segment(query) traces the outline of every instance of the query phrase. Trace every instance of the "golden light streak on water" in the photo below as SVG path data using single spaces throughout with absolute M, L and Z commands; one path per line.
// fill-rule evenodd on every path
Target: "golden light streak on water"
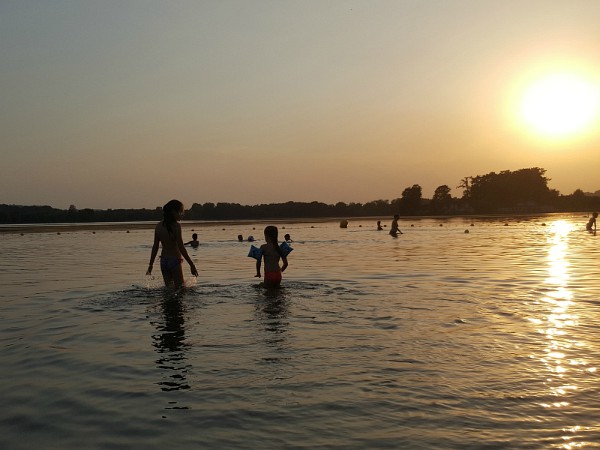
M 576 379 L 572 374 L 572 368 L 587 364 L 572 353 L 584 345 L 578 339 L 576 332 L 579 324 L 579 317 L 570 312 L 573 302 L 573 293 L 569 287 L 571 260 L 571 255 L 569 247 L 569 233 L 573 231 L 573 225 L 565 221 L 557 221 L 552 224 L 548 237 L 547 276 L 545 283 L 548 290 L 541 300 L 541 305 L 548 307 L 541 318 L 531 318 L 532 322 L 540 327 L 539 332 L 544 335 L 546 342 L 545 356 L 540 358 L 547 375 L 546 382 L 551 396 L 556 397 L 556 401 L 542 404 L 544 408 L 567 411 L 573 405 L 567 400 L 569 393 L 577 390 Z M 583 442 L 573 442 L 573 435 L 580 430 L 579 426 L 562 429 L 564 443 L 561 448 L 568 449 L 580 448 L 587 445 Z

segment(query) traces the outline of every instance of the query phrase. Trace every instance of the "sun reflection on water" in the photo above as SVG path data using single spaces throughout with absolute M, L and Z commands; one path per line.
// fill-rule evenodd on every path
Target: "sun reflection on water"
M 573 225 L 565 221 L 555 221 L 550 228 L 548 238 L 547 277 L 545 283 L 546 291 L 540 302 L 548 308 L 544 310 L 541 318 L 532 318 L 532 322 L 538 326 L 538 331 L 545 337 L 545 345 L 544 356 L 539 360 L 544 364 L 546 375 L 546 384 L 554 401 L 542 403 L 543 408 L 567 411 L 571 405 L 569 399 L 573 392 L 578 390 L 576 371 L 585 371 L 586 361 L 580 358 L 578 349 L 585 346 L 579 340 L 576 332 L 579 324 L 579 317 L 571 311 L 573 304 L 573 293 L 569 287 L 570 273 L 569 233 L 573 231 Z M 562 448 L 569 449 L 586 446 L 585 442 L 575 442 L 574 439 L 581 430 L 580 425 L 561 429 L 564 434 Z M 596 368 L 589 368 L 586 372 L 593 372 Z

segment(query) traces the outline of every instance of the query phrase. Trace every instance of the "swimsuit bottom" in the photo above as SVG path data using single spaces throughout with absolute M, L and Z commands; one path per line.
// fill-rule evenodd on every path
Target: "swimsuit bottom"
M 264 275 L 264 281 L 269 284 L 275 285 L 279 285 L 280 284 L 282 279 L 282 275 L 281 271 L 273 271 L 271 272 L 265 272 Z
M 173 269 L 177 269 L 182 263 L 184 259 L 172 256 L 161 256 L 160 259 L 160 263 L 161 271 L 165 272 L 169 272 L 175 270 Z

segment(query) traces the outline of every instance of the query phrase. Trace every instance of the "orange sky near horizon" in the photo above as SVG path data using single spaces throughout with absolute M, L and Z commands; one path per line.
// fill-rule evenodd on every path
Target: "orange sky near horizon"
M 557 73 L 572 73 L 594 89 L 600 87 L 600 3 L 587 1 L 411 1 L 193 1 L 57 2 L 11 2 L 0 5 L 0 83 L 2 87 L 0 203 L 85 208 L 152 208 L 176 197 L 185 203 L 226 202 L 253 204 L 291 201 L 359 202 L 400 197 L 405 188 L 418 183 L 429 198 L 437 186 L 447 184 L 458 197 L 462 177 L 532 167 L 546 168 L 551 187 L 566 195 L 577 189 L 593 192 L 600 189 L 596 163 L 600 140 L 600 120 L 597 111 L 582 128 L 562 136 L 541 133 L 522 118 L 523 96 L 536 82 Z

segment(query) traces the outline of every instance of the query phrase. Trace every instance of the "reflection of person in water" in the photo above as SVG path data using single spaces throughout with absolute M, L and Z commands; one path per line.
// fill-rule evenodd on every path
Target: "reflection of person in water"
M 257 324 L 260 324 L 266 333 L 265 342 L 270 346 L 279 351 L 285 349 L 281 346 L 286 340 L 286 334 L 289 324 L 288 317 L 289 313 L 288 302 L 283 292 L 279 290 L 277 291 L 265 291 L 261 298 L 256 301 L 256 306 L 255 313 L 257 317 Z
M 180 298 L 175 296 L 168 296 L 162 302 L 163 321 L 159 321 L 155 324 L 158 332 L 153 337 L 154 342 L 153 345 L 160 357 L 156 360 L 157 367 L 163 371 L 164 375 L 160 382 L 158 383 L 163 391 L 172 391 L 190 388 L 186 376 L 190 366 L 187 362 L 186 351 L 184 320 L 184 309 Z

